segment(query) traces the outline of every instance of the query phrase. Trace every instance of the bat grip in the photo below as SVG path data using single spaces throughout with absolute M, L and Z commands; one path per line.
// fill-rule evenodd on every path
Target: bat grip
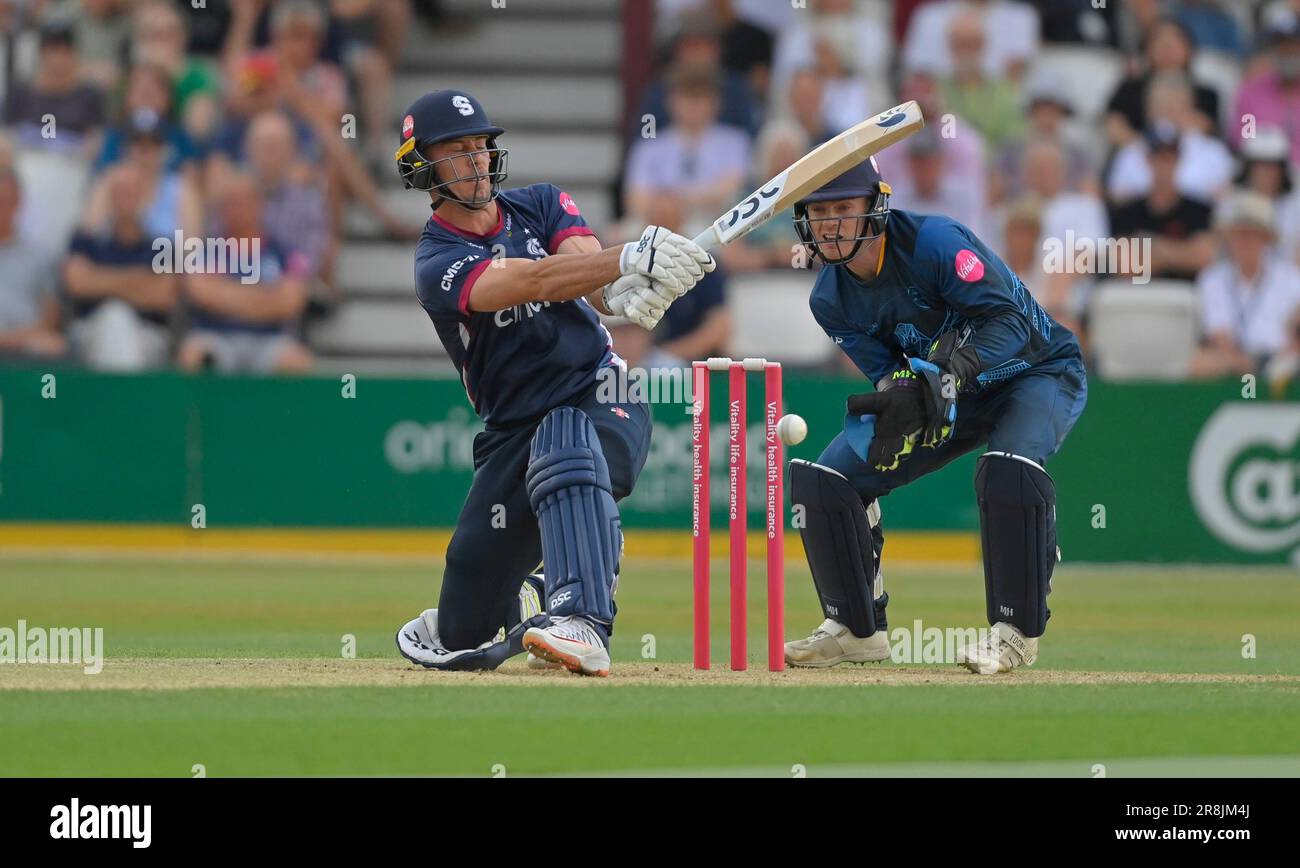
M 697 235 L 693 240 L 694 243 L 703 249 L 708 250 L 718 245 L 720 240 L 717 231 L 712 223 L 705 230 Z

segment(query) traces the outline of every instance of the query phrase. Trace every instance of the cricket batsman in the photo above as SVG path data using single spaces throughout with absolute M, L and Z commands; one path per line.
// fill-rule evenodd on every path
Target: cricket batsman
M 1086 375 L 1077 338 L 1042 310 L 1016 274 L 971 231 L 951 218 L 890 210 L 890 189 L 871 159 L 844 173 L 794 205 L 795 226 L 810 254 L 825 263 L 810 293 L 813 317 L 876 388 L 848 398 L 845 426 L 814 462 L 791 460 L 789 483 L 791 502 L 806 511 L 801 535 L 826 620 L 809 638 L 785 643 L 785 659 L 792 666 L 820 667 L 885 660 L 890 654 L 880 561 L 883 545 L 878 499 L 972 450 L 985 447 L 976 465 L 975 492 L 980 518 L 989 631 L 986 640 L 958 649 L 958 662 L 979 674 L 994 674 L 1033 664 L 1050 614 L 1046 604 L 1057 559 L 1054 483 L 1045 467 L 1079 417 L 1087 399 Z
M 528 650 L 538 665 L 562 666 L 573 672 L 604 677 L 610 670 L 609 644 L 616 611 L 614 599 L 623 540 L 617 502 L 631 492 L 646 459 L 651 433 L 651 416 L 645 403 L 597 401 L 597 381 L 611 369 L 625 369 L 597 313 L 620 315 L 652 330 L 669 305 L 715 267 L 710 255 L 690 240 L 652 225 L 634 243 L 603 250 L 570 195 L 544 183 L 503 192 L 508 152 L 496 143 L 505 130 L 492 124 L 479 101 L 463 91 L 441 90 L 417 99 L 404 118 L 396 161 L 406 188 L 429 192 L 433 212 L 418 243 L 415 256 L 416 294 L 460 376 L 470 402 L 486 427 L 474 440 L 474 477 L 446 553 L 440 602 L 400 628 L 395 639 L 402 656 L 427 668 L 449 670 L 493 669 L 512 655 Z

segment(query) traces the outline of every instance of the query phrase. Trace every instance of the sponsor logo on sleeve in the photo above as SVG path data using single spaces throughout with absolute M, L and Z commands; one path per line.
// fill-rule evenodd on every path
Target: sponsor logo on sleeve
M 957 277 L 965 282 L 972 283 L 978 282 L 984 277 L 985 267 L 979 256 L 969 249 L 962 249 L 956 254 L 955 267 Z
M 559 203 L 562 209 L 571 216 L 580 216 L 580 211 L 574 199 L 566 192 L 562 192 L 559 197 Z
M 457 276 L 467 263 L 480 260 L 482 257 L 475 255 L 470 255 L 454 262 L 444 273 L 441 282 L 441 287 L 444 292 L 450 292 L 453 287 L 453 282 Z

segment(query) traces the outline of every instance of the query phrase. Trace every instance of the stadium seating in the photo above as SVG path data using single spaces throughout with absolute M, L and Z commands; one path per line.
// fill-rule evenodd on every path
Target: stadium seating
M 1097 371 L 1104 379 L 1153 380 L 1175 380 L 1185 378 L 1200 334 L 1198 301 L 1193 285 L 1179 281 L 1154 281 L 1146 285 L 1135 285 L 1127 281 L 1109 281 L 1094 288 L 1089 308 L 1090 342 L 1096 356 Z
M 1241 69 L 1238 59 L 1221 52 L 1206 50 L 1201 50 L 1193 57 L 1192 66 L 1193 77 L 1197 82 L 1213 89 L 1218 95 L 1220 108 L 1218 121 L 1227 129 L 1231 129 L 1235 123 L 1233 117 L 1235 100 L 1241 77 Z
M 811 315 L 806 300 L 815 276 L 810 272 L 773 271 L 740 275 L 730 278 L 728 286 L 729 304 L 734 324 L 732 355 L 737 358 L 770 356 L 774 347 L 780 347 L 780 361 L 789 366 L 814 366 L 827 362 L 835 348 Z
M 1051 45 L 1045 47 L 1032 62 L 1031 75 L 1047 71 L 1067 84 L 1071 103 L 1079 114 L 1087 118 L 1100 118 L 1104 113 L 1107 102 L 1123 75 L 1123 60 L 1119 53 L 1110 49 L 1081 46 Z
M 612 186 L 619 172 L 622 93 L 619 72 L 620 23 L 618 6 L 602 0 L 557 0 L 543 10 L 522 5 L 507 15 L 482 14 L 483 4 L 469 0 L 445 0 L 446 12 L 477 22 L 471 29 L 435 34 L 418 22 L 394 82 L 393 129 L 397 129 L 406 107 L 421 94 L 443 87 L 464 87 L 468 81 L 495 121 L 510 131 L 501 143 L 510 149 L 508 188 L 547 180 L 562 186 L 576 199 L 589 223 L 598 228 L 613 222 Z M 377 367 L 387 370 L 452 373 L 452 367 L 413 296 L 413 244 L 387 242 L 375 218 L 354 204 L 345 218 L 346 237 L 338 262 L 338 279 L 344 301 L 333 317 L 311 326 L 308 334 L 324 368 Z M 398 213 L 418 223 L 428 216 L 428 197 L 400 189 L 395 172 L 382 174 L 384 200 Z

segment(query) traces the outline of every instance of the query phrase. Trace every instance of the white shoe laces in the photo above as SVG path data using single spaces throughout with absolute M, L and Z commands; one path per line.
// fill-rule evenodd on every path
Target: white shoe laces
M 599 646 L 603 644 L 598 634 L 587 619 L 576 616 L 563 616 L 554 620 L 551 630 L 552 634 L 558 638 L 579 642 L 594 646 Z

